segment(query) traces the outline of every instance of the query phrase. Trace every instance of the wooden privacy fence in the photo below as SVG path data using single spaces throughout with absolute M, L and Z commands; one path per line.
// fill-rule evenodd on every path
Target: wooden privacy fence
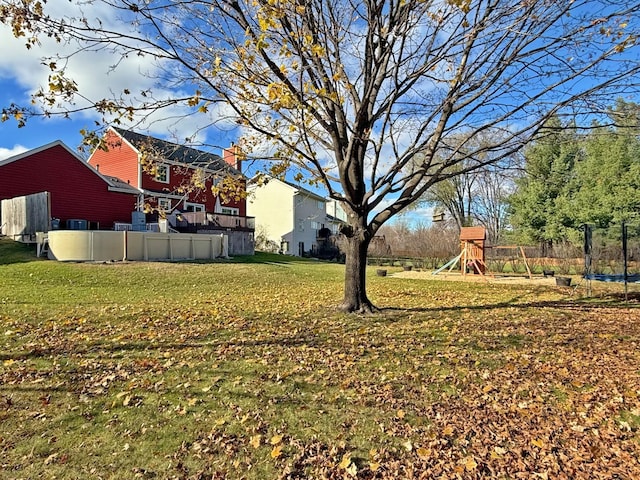
M 15 240 L 22 241 L 32 241 L 35 237 L 36 232 L 48 232 L 50 224 L 50 203 L 49 192 L 42 192 L 34 194 L 7 199 L 1 201 L 0 212 L 0 226 L 2 226 L 1 233 Z

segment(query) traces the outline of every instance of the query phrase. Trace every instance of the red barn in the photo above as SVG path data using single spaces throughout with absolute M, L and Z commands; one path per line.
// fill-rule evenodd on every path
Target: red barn
M 0 161 L 0 200 L 23 196 L 46 191 L 49 192 L 52 218 L 60 219 L 62 228 L 66 227 L 66 221 L 73 219 L 86 220 L 87 224 L 97 229 L 112 229 L 115 222 L 131 222 L 131 214 L 136 208 L 139 201 L 139 191 L 115 178 L 102 175 L 59 140 L 46 145 Z

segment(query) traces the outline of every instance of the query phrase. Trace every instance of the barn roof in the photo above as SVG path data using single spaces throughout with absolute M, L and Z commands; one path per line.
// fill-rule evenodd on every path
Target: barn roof
M 128 183 L 116 177 L 101 175 L 112 185 L 113 189 L 117 189 L 123 193 L 127 193 L 138 194 L 141 192 L 132 186 Z
M 50 149 L 57 146 L 61 147 L 68 151 L 69 154 L 85 164 L 90 168 L 92 168 L 71 149 L 65 144 L 60 140 L 56 140 L 44 145 L 28 150 L 22 152 L 14 155 L 10 157 L 0 160 L 0 166 L 4 166 L 11 163 L 16 162 L 29 157 L 40 152 Z
M 75 159 L 81 165 L 89 170 L 95 175 L 107 184 L 110 191 L 114 191 L 136 195 L 140 193 L 137 189 L 115 177 L 103 175 L 63 142 L 60 139 L 46 144 L 23 152 L 2 160 L 0 160 L 0 167 L 29 158 L 36 154 L 56 147 L 60 147 L 67 151 L 70 157 Z
M 115 127 L 111 127 L 114 131 L 139 151 L 151 151 L 155 156 L 160 157 L 166 161 L 189 165 L 215 171 L 224 170 L 232 174 L 237 175 L 242 173 L 226 163 L 219 155 L 190 147 L 170 142 L 146 135 Z

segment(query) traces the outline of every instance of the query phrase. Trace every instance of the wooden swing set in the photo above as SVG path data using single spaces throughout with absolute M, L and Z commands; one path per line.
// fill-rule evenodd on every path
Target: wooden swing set
M 461 273 L 465 277 L 468 273 L 478 274 L 484 277 L 488 275 L 494 277 L 487 265 L 485 255 L 486 248 L 506 250 L 514 250 L 523 260 L 529 279 L 531 279 L 532 275 L 523 246 L 488 246 L 485 244 L 486 240 L 486 227 L 479 226 L 475 227 L 462 227 L 460 234 L 460 253 L 444 265 L 431 274 L 436 275 L 447 269 L 449 274 L 459 262 Z

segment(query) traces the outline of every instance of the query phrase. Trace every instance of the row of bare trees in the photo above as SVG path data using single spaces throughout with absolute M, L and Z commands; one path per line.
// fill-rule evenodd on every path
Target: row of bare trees
M 435 268 L 458 254 L 460 249 L 459 236 L 459 230 L 454 226 L 445 224 L 430 226 L 423 224 L 412 226 L 405 222 L 401 222 L 384 226 L 380 231 L 380 236 L 388 247 L 387 251 L 393 256 L 420 259 L 426 263 L 425 267 Z M 385 256 L 384 252 L 370 248 L 369 255 L 373 257 L 378 256 Z
M 434 209 L 434 216 L 448 220 L 448 223 L 456 226 L 458 230 L 462 227 L 480 225 L 486 227 L 488 243 L 497 244 L 503 240 L 504 231 L 508 221 L 508 201 L 516 186 L 516 181 L 523 172 L 524 159 L 521 152 L 514 152 L 494 162 L 490 161 L 491 152 L 484 152 L 480 154 L 473 154 L 451 169 L 453 176 L 433 186 L 416 204 L 417 206 L 426 205 Z M 499 145 L 499 132 L 485 132 L 482 137 L 482 142 L 492 142 Z
M 459 227 L 453 222 L 432 225 L 420 224 L 414 226 L 404 222 L 382 227 L 380 239 L 384 239 L 385 250 L 370 248 L 369 255 L 373 261 L 392 261 L 408 263 L 433 270 L 443 265 L 460 254 L 461 248 Z M 544 252 L 540 245 L 530 246 L 511 245 L 507 246 L 488 243 L 485 250 L 485 259 L 488 270 L 493 273 L 525 273 L 529 271 L 539 274 L 546 270 L 564 274 L 580 274 L 583 269 L 582 249 L 578 246 L 567 243 L 560 244 L 553 250 L 553 256 L 547 256 L 548 252 Z M 612 263 L 619 263 L 619 254 Z

